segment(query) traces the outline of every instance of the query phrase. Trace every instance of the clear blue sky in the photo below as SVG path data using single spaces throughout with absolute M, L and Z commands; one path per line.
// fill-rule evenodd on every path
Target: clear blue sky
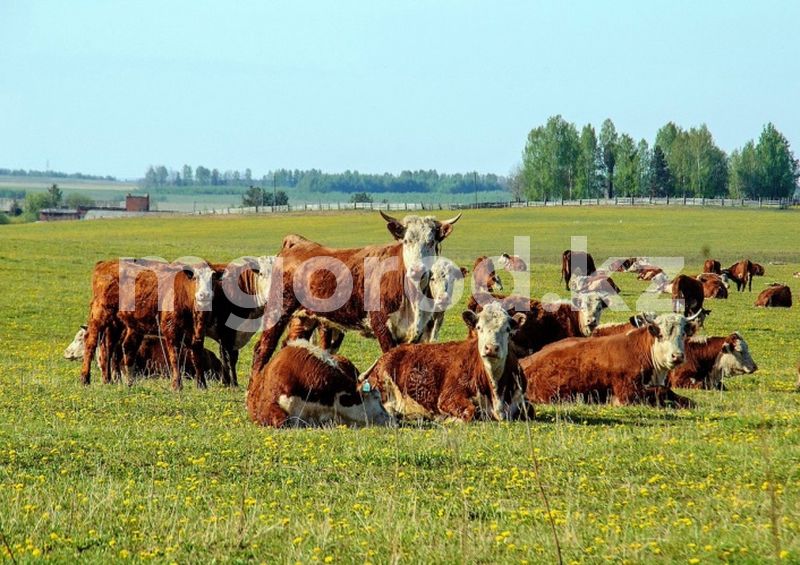
M 549 2 L 392 2 L 372 1 L 269 2 L 133 1 L 0 1 L 0 167 L 50 168 L 124 177 L 141 177 L 149 164 L 216 166 L 221 170 L 252 168 L 256 176 L 276 167 L 377 172 L 424 168 L 505 173 L 519 160 L 528 130 L 558 113 L 579 126 L 611 117 L 619 130 L 652 141 L 658 128 L 670 119 L 686 127 L 706 122 L 721 147 L 729 151 L 758 136 L 764 123 L 772 120 L 800 153 L 800 2 L 677 1 Z

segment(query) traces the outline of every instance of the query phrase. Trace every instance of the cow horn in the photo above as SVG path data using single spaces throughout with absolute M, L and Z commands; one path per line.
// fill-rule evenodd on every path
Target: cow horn
M 692 321 L 696 319 L 702 312 L 702 310 L 700 310 L 691 316 L 686 318 L 688 322 L 689 321 Z
M 393 217 L 385 213 L 384 211 L 380 210 L 379 212 L 380 214 L 387 223 L 395 222 L 397 223 L 401 223 L 400 221 Z
M 462 213 L 458 214 L 452 218 L 441 222 L 443 224 L 449 224 L 451 225 L 455 223 L 459 220 L 462 215 Z
M 361 373 L 358 377 L 357 382 L 359 386 L 365 381 L 367 380 L 371 373 L 374 369 L 381 357 L 375 360 L 371 366 L 365 371 Z

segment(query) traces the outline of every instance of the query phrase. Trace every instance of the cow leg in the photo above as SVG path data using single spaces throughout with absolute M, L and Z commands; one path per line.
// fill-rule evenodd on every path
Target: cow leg
M 229 385 L 232 387 L 238 387 L 238 381 L 237 368 L 239 352 L 236 348 L 231 347 L 230 354 L 230 364 L 229 368 L 230 372 L 229 377 Z
M 183 385 L 182 380 L 182 370 L 179 363 L 179 348 L 180 342 L 174 339 L 166 339 L 166 349 L 171 375 L 171 386 L 174 391 L 178 391 L 182 389 Z
M 89 322 L 87 329 L 84 346 L 84 352 L 81 373 L 81 383 L 89 386 L 91 378 L 91 365 L 93 361 L 97 347 L 99 331 L 99 323 L 93 319 Z
M 204 344 L 203 340 L 193 340 L 190 347 L 190 359 L 195 375 L 195 381 L 197 388 L 207 388 L 206 373 L 207 368 L 205 363 Z
M 379 345 L 384 353 L 392 349 L 397 345 L 388 328 L 388 315 L 382 310 L 369 312 L 370 326 L 374 334 L 378 341 Z
M 134 379 L 135 358 L 141 343 L 142 337 L 137 332 L 130 328 L 126 328 L 122 342 L 123 374 L 128 387 L 133 385 Z
M 466 422 L 471 422 L 475 416 L 475 405 L 466 398 L 462 396 L 450 396 L 440 400 L 437 407 L 440 413 L 452 416 Z

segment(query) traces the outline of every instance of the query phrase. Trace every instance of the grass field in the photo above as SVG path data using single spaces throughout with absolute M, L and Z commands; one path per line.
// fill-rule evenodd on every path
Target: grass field
M 687 273 L 698 273 L 706 251 L 727 265 L 746 255 L 766 265 L 766 277 L 756 280 L 753 293 L 733 294 L 730 300 L 712 302 L 706 331 L 714 336 L 740 329 L 748 341 L 760 371 L 728 382 L 729 392 L 687 391 L 699 406 L 693 410 L 578 405 L 540 406 L 534 423 L 454 425 L 380 429 L 274 430 L 250 424 L 243 403 L 252 347 L 241 358 L 243 389 L 170 392 L 167 380 L 142 382 L 132 387 L 77 384 L 79 367 L 60 356 L 86 315 L 91 268 L 98 258 L 199 255 L 215 261 L 275 252 L 283 235 L 294 231 L 339 247 L 386 241 L 390 238 L 378 214 L 357 213 L 278 217 L 141 219 L 0 226 L 0 527 L 0 554 L 19 563 L 39 560 L 100 562 L 150 559 L 160 562 L 261 561 L 273 563 L 432 562 L 554 562 L 557 558 L 551 516 L 565 562 L 750 563 L 769 561 L 800 562 L 800 395 L 793 390 L 800 351 L 800 311 L 754 309 L 755 291 L 771 281 L 786 281 L 800 300 L 800 284 L 790 275 L 800 269 L 800 211 L 669 209 L 526 209 L 466 212 L 442 252 L 463 265 L 478 255 L 511 251 L 514 235 L 532 237 L 532 295 L 564 291 L 559 282 L 560 253 L 575 234 L 588 236 L 589 249 L 599 261 L 611 255 L 685 256 Z M 364 369 L 379 353 L 375 342 L 348 335 L 342 352 Z M 614 276 L 631 308 L 645 286 L 628 273 Z M 459 338 L 466 333 L 459 316 L 466 297 L 448 315 L 442 338 Z M 549 518 L 535 479 L 534 452 L 551 510 Z M 604 322 L 629 316 L 615 311 Z

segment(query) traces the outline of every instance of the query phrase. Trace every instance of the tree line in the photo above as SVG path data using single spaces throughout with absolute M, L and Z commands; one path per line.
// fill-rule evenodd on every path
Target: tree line
M 83 174 L 79 172 L 73 173 L 67 173 L 59 171 L 45 170 L 47 171 L 18 169 L 0 168 L 0 176 L 30 177 L 37 178 L 41 177 L 48 178 L 65 178 L 83 180 L 97 180 L 116 181 L 117 179 L 110 175 L 103 176 Z
M 435 170 L 404 171 L 397 175 L 388 173 L 380 174 L 365 174 L 348 170 L 342 173 L 325 173 L 317 169 L 303 170 L 277 169 L 262 176 L 260 180 L 254 178 L 249 168 L 242 172 L 235 170 L 221 171 L 200 166 L 193 169 L 187 164 L 179 171 L 160 165 L 149 167 L 141 183 L 143 188 L 181 187 L 185 186 L 204 187 L 217 187 L 224 192 L 224 187 L 249 187 L 255 184 L 270 188 L 274 182 L 277 187 L 312 193 L 342 192 L 347 193 L 431 193 L 450 194 L 505 190 L 505 179 L 493 174 L 462 173 L 452 174 L 440 173 Z
M 750 141 L 729 156 L 717 146 L 706 124 L 686 130 L 670 121 L 657 132 L 652 148 L 644 138 L 638 141 L 626 133 L 618 133 L 611 119 L 603 121 L 598 135 L 592 124 L 584 125 L 579 134 L 576 125 L 557 115 L 548 119 L 546 124 L 532 129 L 528 136 L 521 164 L 513 171 L 508 184 L 515 197 L 534 200 L 645 196 L 663 197 L 668 196 L 749 198 L 792 198 L 800 175 L 800 164 L 795 158 L 787 139 L 770 123 L 765 125 L 757 141 Z

